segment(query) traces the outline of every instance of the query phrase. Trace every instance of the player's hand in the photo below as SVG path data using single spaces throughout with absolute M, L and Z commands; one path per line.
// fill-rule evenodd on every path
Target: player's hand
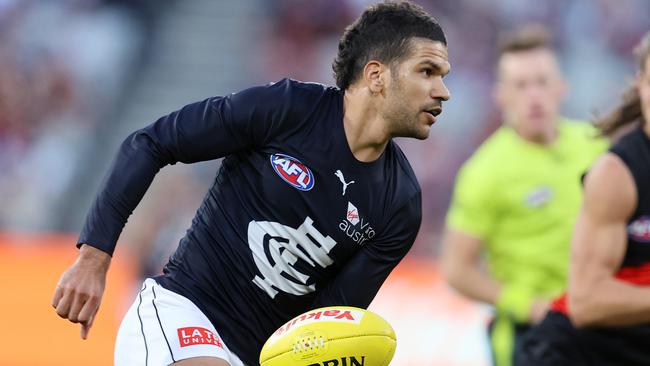
M 549 309 L 551 304 L 550 300 L 542 299 L 536 299 L 533 303 L 531 307 L 530 314 L 530 323 L 533 325 L 540 323 L 544 318 Z
M 105 286 L 106 275 L 111 259 L 107 253 L 93 247 L 83 244 L 76 260 L 62 275 L 58 283 L 51 303 L 59 316 L 72 322 L 81 324 L 81 338 L 86 339 L 100 305 Z

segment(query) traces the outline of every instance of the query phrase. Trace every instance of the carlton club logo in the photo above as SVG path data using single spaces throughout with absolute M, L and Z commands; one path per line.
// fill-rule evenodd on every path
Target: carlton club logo
M 639 242 L 650 243 L 650 216 L 642 216 L 633 222 L 629 224 L 627 230 L 630 237 L 634 240 Z
M 314 187 L 314 178 L 313 174 L 309 168 L 297 159 L 284 154 L 272 154 L 270 157 L 270 161 L 276 173 L 286 182 L 295 188 L 304 191 L 308 191 Z
M 263 221 L 251 221 L 248 226 L 248 242 L 253 255 L 253 259 L 259 271 L 252 281 L 273 298 L 281 291 L 285 293 L 301 296 L 315 291 L 315 285 L 310 276 L 310 268 L 325 268 L 334 263 L 329 254 L 337 243 L 334 239 L 322 233 L 315 227 L 312 219 L 307 216 L 298 229 L 275 222 Z

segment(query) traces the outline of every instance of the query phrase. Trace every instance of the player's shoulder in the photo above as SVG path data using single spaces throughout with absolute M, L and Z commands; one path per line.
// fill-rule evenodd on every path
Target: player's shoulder
M 272 88 L 289 96 L 301 98 L 317 98 L 326 94 L 330 94 L 339 92 L 338 88 L 315 82 L 302 81 L 290 78 L 283 78 L 281 80 L 267 84 L 269 88 Z
M 251 87 L 237 93 L 233 93 L 233 96 L 243 95 L 249 99 L 255 99 L 261 102 L 264 101 L 275 103 L 282 101 L 301 101 L 307 98 L 317 99 L 327 94 L 337 94 L 338 88 L 318 83 L 300 81 L 289 78 L 284 78 L 277 81 Z
M 337 104 L 329 102 L 341 96 L 340 90 L 336 87 L 314 82 L 301 81 L 289 78 L 284 78 L 277 82 L 271 84 L 271 87 L 279 91 L 286 102 L 290 103 L 292 110 L 299 113 L 308 113 Z
M 303 81 L 295 79 L 289 78 L 285 78 L 279 81 L 279 83 L 282 83 L 290 87 L 306 92 L 317 93 L 321 93 L 329 91 L 337 88 L 336 87 L 316 82 L 307 81 Z
M 621 157 L 610 152 L 605 154 L 598 158 L 586 176 L 584 182 L 586 198 L 592 207 L 597 203 L 603 210 L 603 212 L 616 210 L 615 208 L 623 208 L 625 218 L 629 217 L 637 203 L 637 185 L 634 173 Z M 610 179 L 613 175 L 617 179 Z

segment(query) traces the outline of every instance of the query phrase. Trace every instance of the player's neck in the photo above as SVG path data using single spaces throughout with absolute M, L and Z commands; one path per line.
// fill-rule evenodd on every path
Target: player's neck
M 381 155 L 390 139 L 390 135 L 385 122 L 381 116 L 376 106 L 373 102 L 369 90 L 360 87 L 358 88 L 351 88 L 345 91 L 343 101 L 343 122 L 344 130 L 348 145 L 352 153 L 357 160 L 364 162 L 369 162 L 377 160 Z
M 544 133 L 534 134 L 528 134 L 514 127 L 515 132 L 519 135 L 520 138 L 530 143 L 536 144 L 542 146 L 549 146 L 553 144 L 559 137 L 559 130 L 555 127 L 552 129 L 547 130 L 549 131 L 544 131 Z

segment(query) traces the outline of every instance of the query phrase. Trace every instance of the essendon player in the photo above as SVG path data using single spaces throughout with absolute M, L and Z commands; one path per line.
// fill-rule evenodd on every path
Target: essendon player
M 85 338 L 96 314 L 104 288 L 105 276 L 116 242 L 124 224 L 160 168 L 178 162 L 188 163 L 225 157 L 219 171 L 187 233 L 159 277 L 147 279 L 121 325 L 116 342 L 116 365 L 257 365 L 262 344 L 281 324 L 310 309 L 333 305 L 367 307 L 390 272 L 407 253 L 416 236 L 421 221 L 421 192 L 411 167 L 392 138 L 399 136 L 426 139 L 449 93 L 442 79 L 450 70 L 444 33 L 438 23 L 421 8 L 407 2 L 389 2 L 371 6 L 344 32 L 333 68 L 338 88 L 286 79 L 223 97 L 214 97 L 182 108 L 127 137 L 91 209 L 78 242 L 80 252 L 77 260 L 61 277 L 52 302 L 59 316 L 81 324 L 81 337 Z
M 619 132 L 621 127 L 633 127 L 591 169 L 584 181 L 585 201 L 575 228 L 568 294 L 554 302 L 552 309 L 540 325 L 533 329 L 524 342 L 517 364 L 523 366 L 551 365 L 555 366 L 610 365 L 650 365 L 650 32 L 636 50 L 640 67 L 634 86 L 625 94 L 623 104 L 599 123 L 603 133 L 609 135 Z

